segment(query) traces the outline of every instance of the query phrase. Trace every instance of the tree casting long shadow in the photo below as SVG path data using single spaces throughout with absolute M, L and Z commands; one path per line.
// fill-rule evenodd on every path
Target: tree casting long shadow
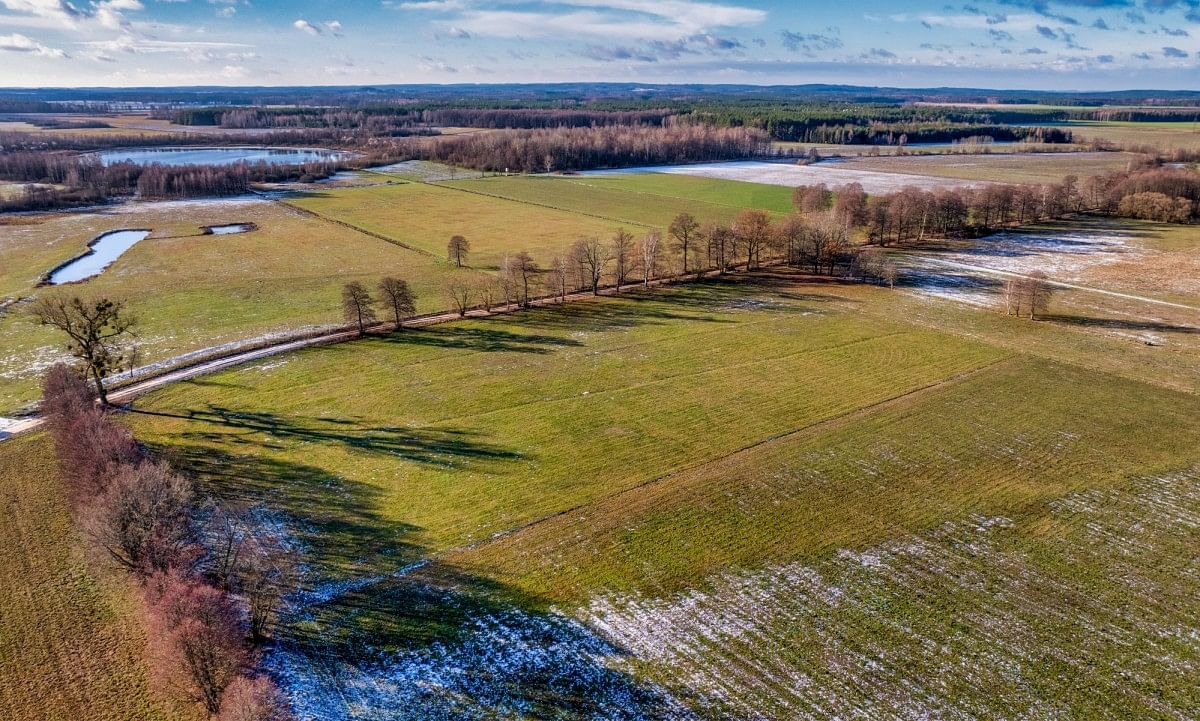
M 414 540 L 421 529 L 390 518 L 380 510 L 381 490 L 310 465 L 194 444 L 153 448 L 196 477 L 202 489 L 225 502 L 261 509 L 262 532 L 283 535 L 303 566 L 301 586 L 290 598 L 265 653 L 264 664 L 291 699 L 301 719 L 464 719 L 509 717 L 639 719 L 685 718 L 691 715 L 663 689 L 642 682 L 617 667 L 628 653 L 600 638 L 579 623 L 545 610 L 542 604 L 498 582 L 437 563 L 426 563 L 430 552 Z

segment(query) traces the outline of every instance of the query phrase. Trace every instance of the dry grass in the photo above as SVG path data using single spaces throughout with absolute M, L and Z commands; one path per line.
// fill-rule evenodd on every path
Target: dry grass
M 122 574 L 92 571 L 83 558 L 82 542 L 71 525 L 63 497 L 64 491 L 54 472 L 55 464 L 50 440 L 43 435 L 6 441 L 0 447 L 0 642 L 0 716 L 15 721 L 82 719 L 102 721 L 181 718 L 180 714 L 156 704 L 148 690 L 141 629 L 132 592 Z
M 837 161 L 837 167 L 902 174 L 934 176 L 967 180 L 1018 183 L 1058 183 L 1068 174 L 1083 177 L 1124 170 L 1134 155 L 1122 153 L 1079 153 L 951 155 L 925 155 L 870 158 L 854 158 Z

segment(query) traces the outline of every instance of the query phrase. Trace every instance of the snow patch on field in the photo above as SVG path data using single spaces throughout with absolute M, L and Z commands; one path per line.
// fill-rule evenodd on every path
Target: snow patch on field
M 664 599 L 625 594 L 601 595 L 575 614 L 610 642 L 634 654 L 629 666 L 655 669 L 650 675 L 683 698 L 698 699 L 696 710 L 704 716 L 745 719 L 925 719 L 1119 717 L 1189 718 L 1189 688 L 1200 647 L 1200 609 L 1189 600 L 1200 586 L 1200 569 L 1194 556 L 1178 558 L 1200 527 L 1200 470 L 1138 481 L 1130 489 L 1078 492 L 1051 505 L 1049 537 L 1011 533 L 1012 521 L 1002 517 L 973 517 L 864 551 L 844 550 L 817 564 L 793 563 L 712 578 L 699 589 Z M 1048 662 L 1071 672 L 1046 672 Z
M 756 161 L 734 161 L 726 162 L 668 166 L 650 166 L 604 170 L 584 171 L 580 175 L 608 175 L 658 173 L 684 175 L 794 187 L 824 183 L 830 188 L 858 182 L 869 194 L 886 194 L 909 186 L 925 190 L 980 187 L 992 184 L 987 182 L 897 173 L 849 169 L 829 162 L 806 165 L 784 162 Z
M 620 653 L 580 624 L 564 617 L 510 612 L 475 617 L 453 642 L 436 642 L 422 649 L 379 656 L 364 648 L 359 660 L 324 655 L 318 645 L 288 639 L 272 648 L 265 662 L 292 702 L 295 713 L 301 721 L 332 721 L 342 719 L 402 720 L 528 718 L 601 719 L 637 721 L 652 719 L 690 719 L 692 714 L 660 688 L 637 683 L 609 662 Z

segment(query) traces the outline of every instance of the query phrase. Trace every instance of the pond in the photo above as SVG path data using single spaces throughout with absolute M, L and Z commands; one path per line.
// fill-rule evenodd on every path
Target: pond
M 165 148 L 131 148 L 100 151 L 96 154 L 105 166 L 121 162 L 130 162 L 140 165 L 160 164 L 171 166 L 206 165 L 232 165 L 240 163 L 256 163 L 263 162 L 276 165 L 291 165 L 309 162 L 335 161 L 348 157 L 351 153 L 314 148 L 232 147 L 207 148 L 203 147 L 169 147 Z
M 102 234 L 90 243 L 88 252 L 60 266 L 51 272 L 48 281 L 51 286 L 80 281 L 97 275 L 114 262 L 117 258 L 134 245 L 149 236 L 150 230 L 118 230 Z
M 204 227 L 208 234 L 217 235 L 237 234 L 249 232 L 255 229 L 254 223 L 235 223 L 209 226 Z

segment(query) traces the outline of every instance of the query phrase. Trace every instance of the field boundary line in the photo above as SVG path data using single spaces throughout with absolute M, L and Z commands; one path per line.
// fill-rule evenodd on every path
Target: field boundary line
M 284 199 L 272 198 L 273 201 L 304 214 L 332 224 L 338 225 L 417 253 L 422 255 L 444 261 L 444 258 L 424 249 L 418 248 L 391 237 L 315 211 L 295 204 Z
M 721 456 L 664 473 L 615 492 L 533 520 L 510 529 L 498 532 L 485 539 L 432 554 L 431 559 L 442 560 L 455 555 L 472 551 L 495 542 L 524 532 L 539 525 L 579 511 L 597 503 L 610 500 L 703 468 L 720 463 L 765 446 L 834 427 L 912 398 L 954 385 L 998 366 L 1022 358 L 1022 354 L 1010 352 L 1001 357 L 905 392 L 787 431 L 760 439 Z

